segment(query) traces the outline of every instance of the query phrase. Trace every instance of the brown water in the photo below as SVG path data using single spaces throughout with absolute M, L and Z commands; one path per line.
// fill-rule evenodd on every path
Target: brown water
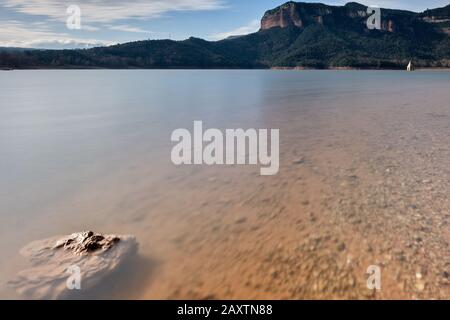
M 336 71 L 16 71 L 0 74 L 0 281 L 4 283 L 27 264 L 18 254 L 19 249 L 32 240 L 89 229 L 99 232 L 136 235 L 140 244 L 139 257 L 89 297 L 100 298 L 176 299 L 181 298 L 341 299 L 450 298 L 448 273 L 450 268 L 450 72 Z M 280 128 L 280 173 L 275 176 L 260 176 L 258 166 L 174 166 L 170 159 L 172 130 L 192 127 L 194 120 L 201 120 L 207 128 Z M 365 271 L 370 264 L 382 267 L 382 291 L 375 293 L 367 289 Z M 0 298 L 17 298 L 15 293 L 2 286 Z

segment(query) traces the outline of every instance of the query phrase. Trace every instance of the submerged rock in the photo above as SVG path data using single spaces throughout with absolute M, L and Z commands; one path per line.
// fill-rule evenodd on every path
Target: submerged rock
M 33 242 L 29 244 L 20 251 L 21 255 L 29 259 L 32 266 L 28 269 L 19 272 L 17 276 L 7 283 L 20 294 L 30 299 L 68 299 L 93 289 L 116 270 L 126 260 L 137 252 L 137 243 L 135 238 L 131 236 L 101 235 L 90 231 L 85 231 L 67 236 L 50 238 Z M 77 285 L 70 285 L 74 280 Z

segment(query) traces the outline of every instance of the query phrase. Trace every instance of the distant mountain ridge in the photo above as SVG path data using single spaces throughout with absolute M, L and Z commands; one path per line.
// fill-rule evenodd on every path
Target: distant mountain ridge
M 369 15 L 367 12 L 367 7 L 358 3 L 352 2 L 348 3 L 344 6 L 331 6 L 323 4 L 288 2 L 280 6 L 267 12 L 262 19 L 261 25 L 261 29 L 265 30 L 276 27 L 286 28 L 292 26 L 303 28 L 312 25 L 323 25 L 333 27 L 340 27 L 351 26 L 354 28 L 364 28 Z M 383 31 L 395 32 L 398 27 L 405 27 L 403 30 L 407 29 L 410 20 L 417 15 L 412 12 L 397 10 L 391 10 L 383 9 L 383 17 L 381 27 Z
M 367 6 L 354 2 L 348 3 L 344 6 L 332 6 L 319 3 L 304 3 L 291 1 L 266 12 L 261 21 L 261 29 L 255 33 L 214 42 L 193 38 L 182 41 L 160 40 L 150 40 L 127 43 L 113 46 L 79 50 L 0 51 L 0 68 L 181 68 L 371 68 L 375 69 L 394 68 L 404 68 L 411 59 L 416 67 L 450 67 L 450 5 L 420 13 L 401 10 L 382 9 L 381 30 L 369 30 L 366 25 L 368 15 Z
M 343 6 L 331 6 L 323 4 L 311 3 L 303 3 L 290 1 L 272 10 L 267 11 L 261 21 L 261 30 L 266 30 L 275 27 L 285 28 L 290 26 L 303 27 L 316 24 L 326 25 L 331 27 L 348 26 L 353 25 L 353 27 L 364 27 L 369 16 L 367 12 L 367 6 L 354 2 L 350 2 Z M 381 30 L 391 32 L 412 32 L 413 23 L 416 21 L 423 21 L 434 24 L 441 31 L 447 33 L 448 27 L 450 20 L 450 4 L 447 7 L 429 10 L 419 14 L 411 11 L 388 9 L 383 9 L 382 13 Z

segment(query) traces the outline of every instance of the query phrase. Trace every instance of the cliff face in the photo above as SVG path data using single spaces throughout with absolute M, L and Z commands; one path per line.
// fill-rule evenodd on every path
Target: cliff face
M 433 25 L 442 32 L 448 35 L 450 35 L 450 4 L 445 7 L 436 9 L 428 10 L 427 10 L 419 16 L 422 20 Z
M 262 19 L 261 24 L 261 29 L 266 30 L 275 27 L 279 27 L 283 28 L 294 25 L 292 26 L 302 27 L 303 23 L 302 19 L 299 13 L 298 6 L 296 3 L 287 3 L 274 10 L 266 12 L 266 13 Z
M 356 30 L 361 30 L 366 27 L 367 18 L 372 14 L 367 14 L 367 6 L 362 5 L 354 2 L 348 3 L 344 6 L 332 6 L 316 3 L 288 2 L 272 10 L 267 11 L 261 21 L 261 30 L 267 30 L 276 27 L 284 28 L 289 27 L 305 27 L 311 25 L 317 24 L 334 27 L 344 27 Z M 411 12 L 398 10 L 382 9 L 382 18 L 381 29 L 388 32 L 405 31 L 411 31 L 411 22 L 418 14 Z

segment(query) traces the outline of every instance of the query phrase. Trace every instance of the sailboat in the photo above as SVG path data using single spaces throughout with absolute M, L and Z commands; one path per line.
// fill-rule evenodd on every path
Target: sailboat
M 414 69 L 412 63 L 412 61 L 410 61 L 407 67 L 407 71 L 413 71 Z

